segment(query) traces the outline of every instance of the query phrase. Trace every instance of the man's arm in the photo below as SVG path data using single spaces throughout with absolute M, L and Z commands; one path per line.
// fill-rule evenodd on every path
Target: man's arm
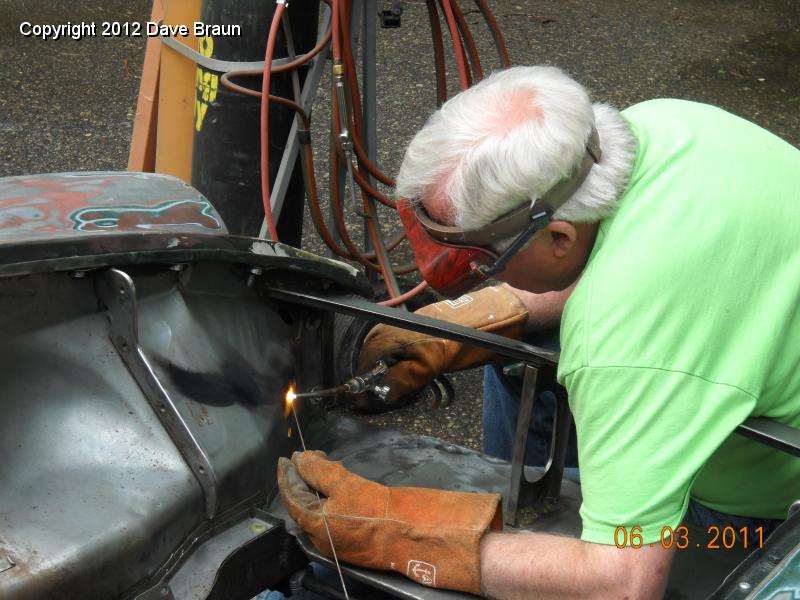
M 569 297 L 577 284 L 577 281 L 563 290 L 538 294 L 529 292 L 515 288 L 507 284 L 501 284 L 516 295 L 525 307 L 528 313 L 528 319 L 525 329 L 528 333 L 553 328 L 559 326 L 564 306 Z
M 630 600 L 663 598 L 674 551 L 656 544 L 652 547 L 646 544 L 640 548 L 620 548 L 541 533 L 522 532 L 517 534 L 490 533 L 483 537 L 481 544 L 481 576 L 483 592 L 487 597 L 508 600 L 590 598 L 606 599 L 615 598 Z

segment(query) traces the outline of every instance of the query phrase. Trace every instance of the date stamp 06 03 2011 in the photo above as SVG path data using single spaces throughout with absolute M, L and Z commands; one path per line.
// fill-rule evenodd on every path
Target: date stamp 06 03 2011
M 620 526 L 616 527 L 614 534 L 614 544 L 620 549 L 628 547 L 635 549 L 660 546 L 665 549 L 670 549 L 674 548 L 680 550 L 690 547 L 715 550 L 730 550 L 734 548 L 750 549 L 763 547 L 763 527 L 757 527 L 752 531 L 753 535 L 748 537 L 748 527 L 736 529 L 732 526 L 719 527 L 715 525 L 707 527 L 706 538 L 702 543 L 695 542 L 692 546 L 689 529 L 683 524 L 674 529 L 669 526 L 662 527 L 659 542 L 649 543 L 643 543 L 642 526 L 635 525 L 630 527 Z
M 69 38 L 76 41 L 86 38 L 106 37 L 110 38 L 121 37 L 187 37 L 191 35 L 197 37 L 211 36 L 218 37 L 237 37 L 242 35 L 242 26 L 238 24 L 221 25 L 215 24 L 210 25 L 197 20 L 190 25 L 169 25 L 154 21 L 132 21 L 70 22 L 59 24 L 37 24 L 26 21 L 22 21 L 19 26 L 19 32 L 21 36 L 46 40 L 55 40 Z

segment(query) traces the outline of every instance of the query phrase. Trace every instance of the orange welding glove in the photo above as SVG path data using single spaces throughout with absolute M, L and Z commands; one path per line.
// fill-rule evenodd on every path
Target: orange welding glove
M 391 388 L 384 401 L 371 394 L 365 394 L 353 399 L 358 408 L 369 411 L 386 410 L 405 404 L 418 392 L 439 375 L 475 367 L 491 362 L 495 356 L 492 352 L 475 346 L 381 324 L 373 328 L 366 336 L 359 357 L 357 373 L 368 371 L 380 358 L 386 361 L 391 370 L 378 382 Z M 453 300 L 446 300 L 420 308 L 415 313 L 516 339 L 521 339 L 528 316 L 528 312 L 518 297 L 507 286 L 495 286 L 482 289 Z
M 499 494 L 454 492 L 423 488 L 391 488 L 362 478 L 348 471 L 341 463 L 329 461 L 322 451 L 294 453 L 292 459 L 279 458 L 278 481 L 283 502 L 289 514 L 308 535 L 319 551 L 329 557 L 333 555 L 318 500 L 309 485 L 320 492 L 330 534 L 339 560 L 367 568 L 396 571 L 426 586 L 456 590 L 480 595 L 480 540 L 489 529 L 498 530 L 503 526 Z

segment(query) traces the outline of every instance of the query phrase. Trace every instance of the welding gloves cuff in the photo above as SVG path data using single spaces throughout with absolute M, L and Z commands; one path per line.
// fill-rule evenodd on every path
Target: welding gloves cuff
M 392 367 L 379 383 L 391 387 L 384 401 L 372 395 L 363 395 L 353 400 L 357 407 L 369 411 L 387 410 L 404 404 L 439 375 L 475 367 L 491 362 L 496 356 L 490 351 L 467 344 L 380 324 L 373 328 L 365 338 L 359 357 L 357 373 L 367 371 L 381 358 Z M 426 306 L 415 312 L 422 315 L 516 339 L 521 339 L 528 317 L 527 310 L 519 298 L 507 286 L 496 286 L 481 289 L 454 300 L 447 300 Z
M 352 474 L 339 463 L 328 460 L 321 451 L 295 453 L 292 459 L 280 458 L 278 468 L 278 481 L 283 501 L 289 514 L 308 535 L 320 552 L 331 558 L 331 546 L 316 495 L 308 485 L 320 492 L 329 530 L 339 560 L 367 568 L 397 571 L 424 585 L 480 594 L 480 540 L 487 530 L 502 528 L 500 495 L 444 491 L 424 488 L 387 487 Z

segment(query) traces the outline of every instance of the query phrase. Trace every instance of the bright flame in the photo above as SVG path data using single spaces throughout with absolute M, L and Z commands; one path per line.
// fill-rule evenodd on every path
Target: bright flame
M 286 417 L 288 417 L 290 413 L 293 409 L 293 402 L 296 398 L 296 394 L 293 386 L 291 384 L 285 396 L 285 408 L 284 412 Z

